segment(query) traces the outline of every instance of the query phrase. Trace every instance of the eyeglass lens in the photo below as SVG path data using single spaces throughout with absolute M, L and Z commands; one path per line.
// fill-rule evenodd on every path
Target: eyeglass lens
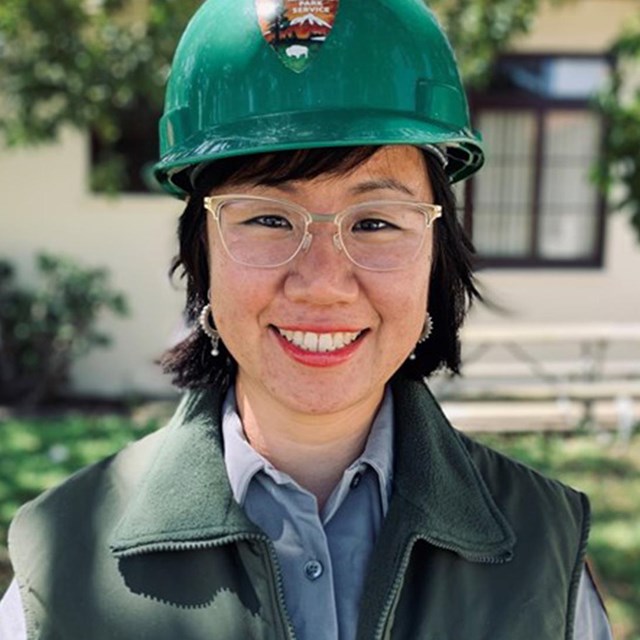
M 339 236 L 345 253 L 356 264 L 366 269 L 379 270 L 390 270 L 400 268 L 414 260 L 421 248 L 430 220 L 424 210 L 414 203 L 392 203 L 376 202 L 350 207 L 340 219 Z M 269 267 L 286 263 L 301 249 L 307 228 L 307 218 L 298 210 L 278 201 L 256 200 L 238 198 L 225 201 L 219 207 L 219 221 L 222 238 L 227 250 L 233 259 L 247 265 Z M 323 223 L 312 222 L 310 228 L 312 235 L 314 225 Z

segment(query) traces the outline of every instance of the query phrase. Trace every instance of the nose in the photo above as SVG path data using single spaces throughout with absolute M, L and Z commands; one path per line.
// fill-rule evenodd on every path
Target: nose
M 304 237 L 301 248 L 301 252 L 306 253 L 307 252 L 313 240 L 314 234 L 307 232 Z M 336 231 L 333 236 L 333 242 L 335 249 L 339 252 L 343 252 L 343 245 L 338 231 Z
M 323 229 L 317 228 L 306 238 L 301 251 L 292 262 L 285 283 L 285 295 L 292 301 L 320 305 L 327 305 L 353 302 L 358 296 L 358 284 L 353 267 L 354 266 L 344 252 L 335 229 Z

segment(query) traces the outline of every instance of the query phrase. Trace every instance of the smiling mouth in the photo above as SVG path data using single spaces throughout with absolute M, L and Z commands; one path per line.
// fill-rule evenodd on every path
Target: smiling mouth
M 344 332 L 318 333 L 306 331 L 295 331 L 282 329 L 274 327 L 283 338 L 295 346 L 305 351 L 319 353 L 325 353 L 339 350 L 349 345 L 359 338 L 365 331 L 353 332 Z

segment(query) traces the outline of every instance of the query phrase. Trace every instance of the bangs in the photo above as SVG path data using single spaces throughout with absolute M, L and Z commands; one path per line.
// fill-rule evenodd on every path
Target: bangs
M 196 191 L 209 190 L 222 184 L 235 185 L 249 183 L 255 185 L 274 186 L 291 180 L 310 180 L 323 175 L 348 174 L 370 158 L 382 147 L 378 146 L 349 146 L 343 147 L 308 149 L 301 149 L 227 158 L 194 168 L 190 175 L 191 189 Z

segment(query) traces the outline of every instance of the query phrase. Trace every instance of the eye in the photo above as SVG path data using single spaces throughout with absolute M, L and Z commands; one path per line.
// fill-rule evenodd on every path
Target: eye
M 273 214 L 267 214 L 263 215 L 255 216 L 244 221 L 243 225 L 253 226 L 257 226 L 276 229 L 291 229 L 292 227 L 291 222 L 284 216 Z
M 369 232 L 398 229 L 398 227 L 387 220 L 376 218 L 366 218 L 357 221 L 352 227 L 352 231 L 362 231 Z

